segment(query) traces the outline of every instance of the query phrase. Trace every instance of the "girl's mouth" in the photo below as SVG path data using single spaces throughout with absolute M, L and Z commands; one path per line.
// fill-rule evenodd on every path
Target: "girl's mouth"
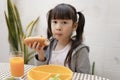
M 60 33 L 56 33 L 55 36 L 62 36 L 62 34 Z

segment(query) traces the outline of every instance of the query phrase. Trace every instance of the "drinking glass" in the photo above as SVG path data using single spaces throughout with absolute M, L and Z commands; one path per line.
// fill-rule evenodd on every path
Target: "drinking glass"
M 24 52 L 20 51 L 11 51 L 10 54 L 10 59 L 9 57 L 10 65 L 11 76 L 18 78 L 21 78 L 24 74 Z

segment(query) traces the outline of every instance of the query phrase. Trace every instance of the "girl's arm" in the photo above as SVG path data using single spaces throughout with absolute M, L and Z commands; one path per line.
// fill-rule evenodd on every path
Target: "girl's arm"
M 32 43 L 34 44 L 29 44 L 29 47 L 36 50 L 38 54 L 38 59 L 41 61 L 45 61 L 45 60 L 44 47 L 46 47 L 42 45 L 41 47 L 40 43 L 36 42 Z
M 88 51 L 89 52 L 87 48 L 85 47 L 81 48 L 78 52 L 77 55 L 76 68 L 77 73 L 78 72 L 85 73 L 89 73 L 90 71 L 90 66 L 89 55 Z

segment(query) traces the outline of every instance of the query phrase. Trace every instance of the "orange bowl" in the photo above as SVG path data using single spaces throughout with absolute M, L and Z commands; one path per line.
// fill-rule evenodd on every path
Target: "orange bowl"
M 64 66 L 56 65 L 40 65 L 42 66 L 38 66 L 31 69 L 27 74 L 28 80 L 49 80 L 49 78 L 56 76 L 57 74 L 61 75 L 58 77 L 62 80 L 71 80 L 72 78 L 73 72 L 68 68 Z

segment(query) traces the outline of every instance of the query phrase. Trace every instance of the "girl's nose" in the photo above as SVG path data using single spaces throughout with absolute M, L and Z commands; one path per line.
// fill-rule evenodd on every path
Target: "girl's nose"
M 63 29 L 58 28 L 55 30 L 61 31 Z
M 62 29 L 62 27 L 59 23 L 56 27 L 56 30 L 61 31 Z

